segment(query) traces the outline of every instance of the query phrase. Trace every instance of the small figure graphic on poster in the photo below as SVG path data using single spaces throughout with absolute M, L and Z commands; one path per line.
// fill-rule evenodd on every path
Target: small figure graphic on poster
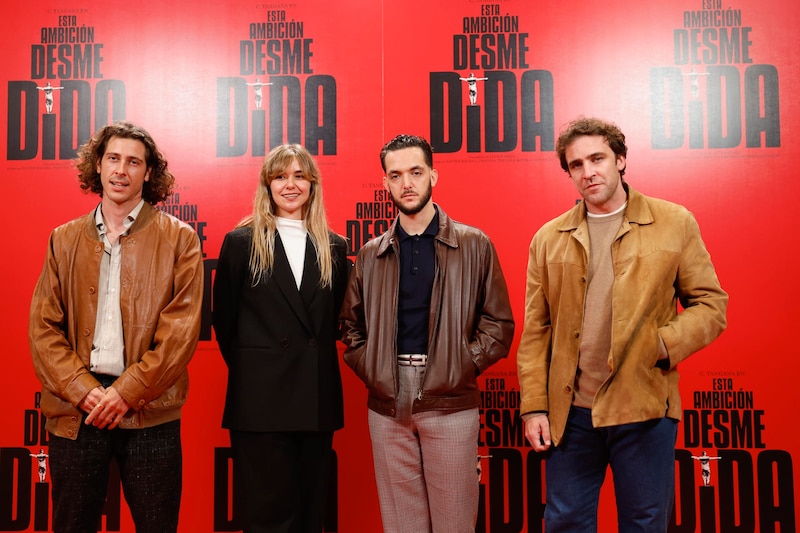
M 46 85 L 42 87 L 38 86 L 37 85 L 37 89 L 43 91 L 45 95 L 45 101 L 46 113 L 48 114 L 52 113 L 54 99 L 53 98 L 53 90 L 63 90 L 64 88 L 60 86 L 54 88 L 48 80 Z
M 28 454 L 32 457 L 36 458 L 38 462 L 38 467 L 39 483 L 45 483 L 46 474 L 47 470 L 47 463 L 46 461 L 49 455 L 43 452 L 45 451 L 41 447 L 38 454 Z
M 696 72 L 693 66 L 689 73 L 685 73 L 682 75 L 689 77 L 690 82 L 691 86 L 691 91 L 693 100 L 697 100 L 699 95 L 699 76 L 705 76 L 709 73 L 704 73 Z
M 247 83 L 247 85 L 254 87 L 256 109 L 261 109 L 262 106 L 263 94 L 262 88 L 265 86 L 272 85 L 272 83 L 265 83 L 261 82 L 257 77 L 254 83 Z
M 471 72 L 469 77 L 467 78 L 460 77 L 459 80 L 467 82 L 469 91 L 470 106 L 476 105 L 477 99 L 477 82 L 486 80 L 489 78 L 485 77 L 478 78 Z
M 711 474 L 710 461 L 715 460 L 719 460 L 722 458 L 717 456 L 712 457 L 707 455 L 706 451 L 703 451 L 700 456 L 692 456 L 692 459 L 699 461 L 701 466 L 701 473 L 703 481 L 703 486 L 709 486 Z
M 491 455 L 478 455 L 477 460 L 477 471 L 478 481 L 480 484 L 482 477 L 482 468 L 481 459 L 489 458 L 494 457 Z

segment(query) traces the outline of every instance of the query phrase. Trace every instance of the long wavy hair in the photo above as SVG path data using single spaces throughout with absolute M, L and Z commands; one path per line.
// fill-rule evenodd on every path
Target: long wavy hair
M 308 233 L 314 246 L 320 271 L 320 282 L 323 287 L 331 287 L 333 272 L 331 248 L 328 225 L 324 206 L 320 170 L 308 150 L 299 144 L 285 144 L 273 148 L 266 158 L 260 172 L 258 185 L 255 195 L 253 213 L 242 220 L 237 227 L 251 227 L 253 234 L 249 265 L 252 277 L 253 285 L 271 275 L 274 265 L 275 238 L 277 231 L 277 207 L 271 194 L 270 185 L 275 177 L 281 175 L 296 158 L 299 165 L 310 185 L 309 199 L 303 207 L 302 216 Z
M 141 127 L 128 121 L 117 121 L 98 130 L 89 141 L 80 147 L 75 165 L 79 173 L 80 188 L 87 193 L 91 192 L 103 196 L 103 187 L 100 175 L 97 171 L 97 166 L 105 153 L 108 142 L 114 137 L 137 140 L 143 143 L 145 147 L 146 166 L 150 172 L 148 181 L 144 182 L 142 196 L 145 201 L 154 205 L 165 200 L 172 192 L 175 181 L 173 174 L 167 169 L 167 161 L 158 148 L 155 142 L 149 133 Z

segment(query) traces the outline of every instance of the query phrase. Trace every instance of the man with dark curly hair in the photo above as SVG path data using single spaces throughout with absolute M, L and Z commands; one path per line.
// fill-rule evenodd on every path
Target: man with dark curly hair
M 44 267 L 35 288 L 30 309 L 29 338 L 35 372 L 42 384 L 41 409 L 47 419 L 53 502 L 53 532 L 96 532 L 106 496 L 110 461 L 117 459 L 124 493 L 138 532 L 177 532 L 182 479 L 182 454 L 180 436 L 180 414 L 188 392 L 187 366 L 199 338 L 203 284 L 203 263 L 199 237 L 188 225 L 154 207 L 172 193 L 174 178 L 151 136 L 139 126 L 123 121 L 102 128 L 79 151 L 77 166 L 81 190 L 99 194 L 101 201 L 91 212 L 56 228 L 50 235 Z
M 386 233 L 370 241 L 359 250 L 345 295 L 340 317 L 343 323 L 344 361 L 366 385 L 369 428 L 383 533 L 474 532 L 479 512 L 479 487 L 477 471 L 481 395 L 477 376 L 508 355 L 514 334 L 514 321 L 504 275 L 493 243 L 482 230 L 451 219 L 431 197 L 439 176 L 433 164 L 433 150 L 426 138 L 401 133 L 385 144 L 380 152 L 384 186 L 399 213 Z

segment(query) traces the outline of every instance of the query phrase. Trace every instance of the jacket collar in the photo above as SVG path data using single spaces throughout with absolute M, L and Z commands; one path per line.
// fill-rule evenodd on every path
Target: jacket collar
M 131 235 L 143 229 L 154 217 L 158 211 L 156 207 L 146 201 L 142 206 L 140 211 L 128 231 L 128 235 Z M 99 240 L 95 218 L 95 210 L 93 210 L 84 217 L 86 223 L 85 228 L 91 238 L 95 240 Z
M 317 263 L 316 253 L 310 238 L 306 236 L 304 266 L 300 289 L 298 290 L 280 234 L 276 234 L 275 239 L 274 264 L 272 274 L 280 291 L 296 314 L 299 321 L 311 336 L 315 336 L 316 326 L 311 319 L 306 302 L 312 300 L 319 283 L 320 275 Z
M 447 215 L 441 207 L 434 203 L 434 205 L 438 212 L 439 220 L 439 228 L 435 239 L 452 248 L 457 248 L 458 244 L 455 232 L 453 228 L 453 221 Z M 384 255 L 395 247 L 399 243 L 399 239 L 397 235 L 397 229 L 399 226 L 399 214 L 392 223 L 388 231 L 381 236 L 377 252 L 379 257 Z
M 646 197 L 628 185 L 627 183 L 623 182 L 623 186 L 627 194 L 627 200 L 628 204 L 625 213 L 625 220 L 629 223 L 634 223 L 640 225 L 644 225 L 653 223 L 654 219 L 647 202 Z M 581 200 L 578 204 L 569 211 L 561 222 L 558 227 L 559 231 L 574 231 L 586 220 L 586 209 L 585 200 Z

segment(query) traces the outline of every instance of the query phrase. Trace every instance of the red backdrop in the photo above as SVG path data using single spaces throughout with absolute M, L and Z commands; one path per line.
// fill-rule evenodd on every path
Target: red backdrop
M 322 170 L 328 214 L 334 229 L 350 238 L 352 255 L 365 241 L 384 230 L 394 214 L 383 193 L 378 152 L 384 142 L 399 132 L 423 134 L 434 142 L 440 179 L 433 196 L 453 217 L 485 229 L 497 245 L 521 333 L 528 243 L 540 224 L 572 206 L 577 194 L 557 163 L 553 147 L 560 126 L 578 115 L 595 115 L 617 122 L 629 138 L 627 181 L 642 192 L 684 204 L 696 215 L 724 288 L 730 293 L 729 328 L 719 340 L 681 365 L 684 412 L 676 454 L 677 503 L 674 532 L 795 531 L 797 520 L 793 457 L 800 452 L 790 421 L 795 406 L 787 399 L 796 353 L 792 326 L 798 316 L 793 205 L 800 190 L 793 177 L 800 111 L 791 89 L 800 83 L 798 48 L 792 32 L 800 23 L 800 4 L 787 0 L 773 2 L 704 0 L 669 2 L 608 1 L 559 3 L 524 0 L 387 0 L 259 2 L 143 2 L 111 6 L 103 1 L 43 2 L 2 7 L 0 31 L 4 59 L 0 85 L 0 141 L 6 202 L 0 214 L 3 361 L 3 407 L 0 411 L 0 531 L 45 531 L 50 525 L 49 477 L 39 485 L 33 453 L 47 449 L 27 343 L 27 308 L 51 228 L 92 209 L 98 198 L 80 194 L 71 161 L 77 148 L 95 129 L 113 119 L 126 118 L 146 126 L 166 154 L 179 183 L 175 196 L 162 207 L 197 227 L 208 266 L 203 337 L 190 367 L 191 390 L 183 421 L 185 466 L 181 532 L 230 531 L 234 526 L 226 433 L 220 427 L 226 372 L 210 327 L 210 283 L 223 236 L 249 211 L 263 155 L 277 142 L 302 142 L 316 154 Z M 482 500 L 479 532 L 541 531 L 542 465 L 523 441 L 517 410 L 518 388 L 514 350 L 483 377 Z M 346 426 L 334 439 L 338 458 L 336 502 L 327 524 L 328 531 L 356 532 L 380 530 L 366 419 L 365 389 L 344 367 Z M 111 493 L 103 531 L 133 531 L 128 513 Z M 613 494 L 608 486 L 601 497 L 601 531 L 614 530 Z M 712 463 L 711 487 L 702 487 L 699 464 L 691 458 L 703 452 L 721 459 Z M 470 105 L 465 77 L 478 76 L 476 105 Z M 264 82 L 262 107 L 257 109 L 253 83 Z M 51 113 L 41 90 L 49 82 L 54 89 Z

